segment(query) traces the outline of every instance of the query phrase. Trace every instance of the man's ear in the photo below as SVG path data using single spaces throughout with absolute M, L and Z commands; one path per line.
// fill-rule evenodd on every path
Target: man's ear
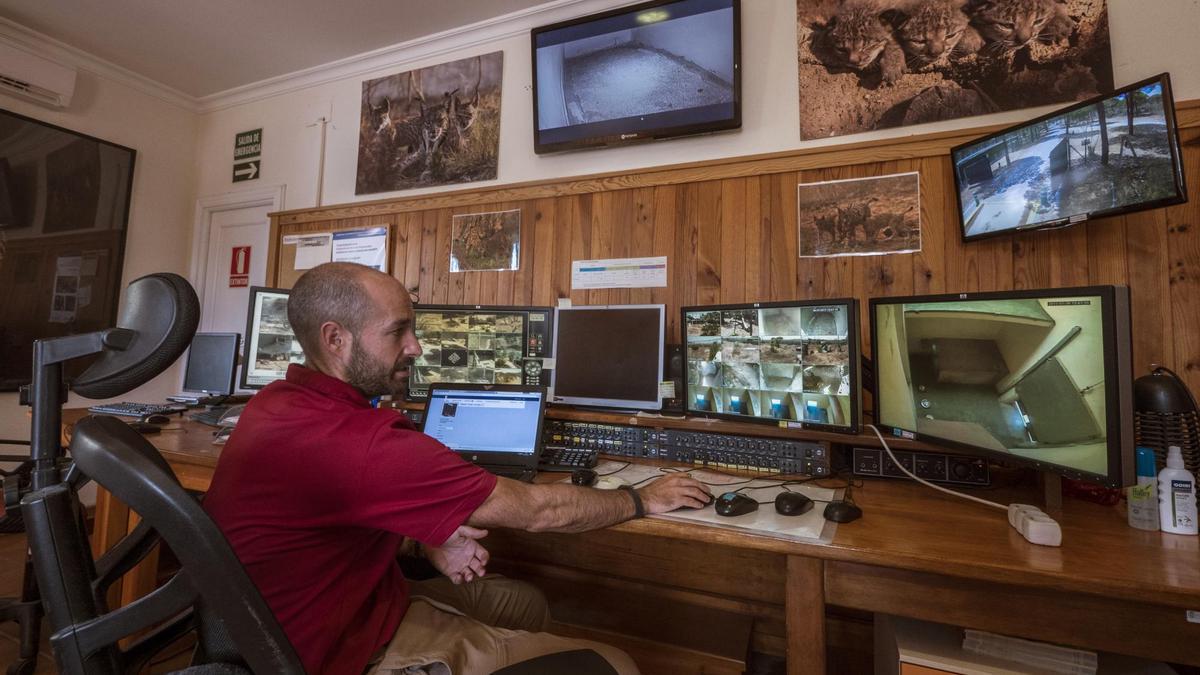
M 320 344 L 323 351 L 337 357 L 342 357 L 351 347 L 353 337 L 345 328 L 335 321 L 327 321 L 320 326 Z

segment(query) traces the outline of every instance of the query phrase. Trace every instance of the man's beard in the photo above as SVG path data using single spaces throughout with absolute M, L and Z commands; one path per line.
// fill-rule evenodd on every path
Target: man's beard
M 393 377 L 396 373 L 409 367 L 411 362 L 406 360 L 397 364 L 388 364 L 372 360 L 368 353 L 355 344 L 351 349 L 350 358 L 346 374 L 348 383 L 361 391 L 369 398 L 390 394 L 394 396 L 402 395 L 406 388 L 406 381 L 397 381 Z

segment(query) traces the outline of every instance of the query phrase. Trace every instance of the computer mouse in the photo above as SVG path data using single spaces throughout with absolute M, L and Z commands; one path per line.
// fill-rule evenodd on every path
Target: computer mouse
M 732 492 L 727 492 L 718 497 L 715 503 L 715 510 L 718 515 L 729 517 L 734 517 L 750 513 L 756 511 L 758 507 L 757 501 L 743 494 Z
M 610 490 L 619 488 L 622 486 L 627 484 L 625 480 L 612 476 L 603 476 L 598 479 L 593 486 L 598 489 L 603 489 Z
M 831 521 L 839 523 L 849 523 L 862 517 L 862 509 L 851 502 L 843 501 L 833 501 L 827 504 L 823 514 L 825 519 Z
M 778 514 L 788 516 L 797 516 L 805 513 L 812 509 L 813 505 L 813 501 L 802 493 L 796 492 L 784 491 L 777 495 L 775 499 L 775 509 Z
M 588 469 L 578 469 L 573 472 L 571 476 L 571 483 L 575 485 L 586 486 L 593 486 L 597 480 L 597 474 L 595 471 Z
M 162 430 L 160 426 L 140 421 L 129 422 L 129 426 L 142 435 L 151 435 L 160 433 Z
M 169 424 L 172 420 L 167 415 L 159 414 L 153 414 L 145 417 L 142 421 L 150 424 L 161 425 Z

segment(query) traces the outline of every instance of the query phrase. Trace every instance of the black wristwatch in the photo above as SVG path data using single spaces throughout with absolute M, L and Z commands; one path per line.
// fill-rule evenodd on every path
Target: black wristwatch
M 632 498 L 635 509 L 635 518 L 641 518 L 645 516 L 645 510 L 644 505 L 640 496 L 634 487 L 630 485 L 623 485 L 618 488 L 627 491 Z

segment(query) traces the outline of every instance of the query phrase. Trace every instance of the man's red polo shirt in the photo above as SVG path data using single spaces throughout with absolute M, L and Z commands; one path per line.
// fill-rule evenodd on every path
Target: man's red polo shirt
M 310 674 L 360 675 L 372 654 L 389 641 L 409 606 L 408 588 L 394 557 L 404 536 L 434 547 L 442 544 L 493 491 L 496 477 L 466 462 L 393 411 L 374 409 L 360 392 L 344 382 L 294 364 L 283 381 L 272 383 L 252 398 L 222 452 L 203 506 L 217 523 L 275 615 Z

